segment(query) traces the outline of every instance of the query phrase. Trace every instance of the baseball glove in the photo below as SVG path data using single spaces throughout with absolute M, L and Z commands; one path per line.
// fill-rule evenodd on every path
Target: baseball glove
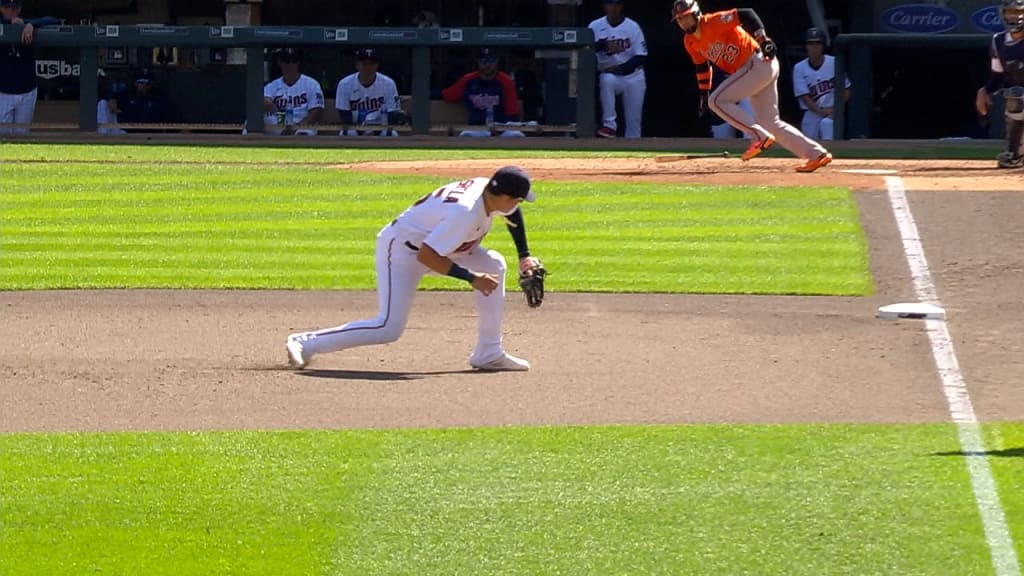
M 535 308 L 541 306 L 545 295 L 544 284 L 547 271 L 539 259 L 532 257 L 528 257 L 520 259 L 519 284 L 525 295 L 528 306 Z

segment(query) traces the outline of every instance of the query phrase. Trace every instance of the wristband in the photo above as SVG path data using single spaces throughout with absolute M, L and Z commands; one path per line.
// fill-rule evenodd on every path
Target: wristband
M 475 275 L 467 269 L 453 262 L 447 274 L 449 276 L 455 278 L 464 280 L 471 284 L 475 278 Z

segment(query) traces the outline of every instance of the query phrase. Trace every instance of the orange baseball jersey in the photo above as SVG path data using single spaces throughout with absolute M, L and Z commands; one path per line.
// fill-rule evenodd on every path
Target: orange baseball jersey
M 684 35 L 684 46 L 695 64 L 699 65 L 708 62 L 729 74 L 735 73 L 760 47 L 756 40 L 742 27 L 735 8 L 731 10 L 700 15 L 698 32 Z M 710 89 L 712 72 L 708 71 L 698 74 L 698 81 L 703 89 Z M 706 74 L 706 79 L 701 77 Z

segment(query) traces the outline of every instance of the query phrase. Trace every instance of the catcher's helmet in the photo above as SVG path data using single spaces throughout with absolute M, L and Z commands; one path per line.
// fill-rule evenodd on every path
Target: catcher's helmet
M 1000 12 L 1001 18 L 1007 30 L 1011 32 L 1019 32 L 1024 31 L 1024 0 L 1002 0 Z
M 697 0 L 676 0 L 673 5 L 672 10 L 672 20 L 676 20 L 680 17 L 691 13 L 695 18 L 699 18 L 701 15 L 701 11 L 699 6 Z

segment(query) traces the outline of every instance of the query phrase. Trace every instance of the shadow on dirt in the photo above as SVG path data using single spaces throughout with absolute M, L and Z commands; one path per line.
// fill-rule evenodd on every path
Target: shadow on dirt
M 317 378 L 347 380 L 390 381 L 403 381 L 418 380 L 438 376 L 462 374 L 479 374 L 479 371 L 469 369 L 425 372 L 402 372 L 380 371 L 336 370 L 327 370 L 308 369 L 295 372 L 296 374 L 307 377 Z

